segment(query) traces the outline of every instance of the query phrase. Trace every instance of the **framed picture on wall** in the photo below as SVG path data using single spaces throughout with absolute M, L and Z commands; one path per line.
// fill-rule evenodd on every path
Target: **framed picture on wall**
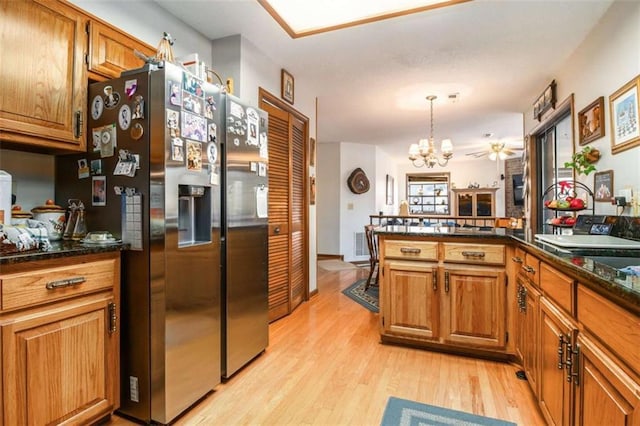
M 604 105 L 604 98 L 602 95 L 578 113 L 579 133 L 579 145 L 585 145 L 595 140 L 605 136 Z
M 310 138 L 309 141 L 309 164 L 311 167 L 315 167 L 316 163 L 316 141 L 314 138 Z
M 294 103 L 294 78 L 289 72 L 282 68 L 281 73 L 281 95 L 282 99 L 288 102 L 293 105 Z
M 394 178 L 391 176 L 387 174 L 386 177 L 386 205 L 393 205 L 394 201 Z
M 612 197 L 614 193 L 613 180 L 613 170 L 604 171 L 595 173 L 594 178 L 594 187 L 595 201 L 610 202 Z
M 640 125 L 638 121 L 639 93 L 640 77 L 639 75 L 612 94 L 609 98 L 611 129 L 611 137 L 612 153 L 616 154 L 636 146 L 640 144 Z

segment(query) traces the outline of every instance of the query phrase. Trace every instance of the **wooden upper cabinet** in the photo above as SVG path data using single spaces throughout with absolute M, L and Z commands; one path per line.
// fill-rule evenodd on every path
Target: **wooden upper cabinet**
M 89 46 L 89 63 L 88 68 L 94 78 L 98 81 L 101 77 L 110 78 L 119 78 L 122 71 L 139 68 L 144 65 L 144 61 L 136 56 L 133 51 L 137 50 L 147 56 L 155 56 L 155 50 L 149 46 L 114 28 L 97 21 L 92 20 L 89 24 L 90 41 Z M 100 75 L 98 76 L 93 75 L 93 73 Z
M 86 115 L 87 75 L 84 57 L 87 35 L 85 30 L 87 18 L 72 7 L 62 2 L 41 0 L 0 0 L 1 19 L 0 30 L 0 78 L 2 85 L 0 92 L 0 140 L 4 147 L 5 143 L 25 145 L 51 151 L 85 151 L 86 141 L 83 129 Z

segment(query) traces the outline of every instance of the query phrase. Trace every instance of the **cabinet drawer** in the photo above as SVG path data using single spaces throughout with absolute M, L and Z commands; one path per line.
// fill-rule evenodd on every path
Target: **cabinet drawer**
M 614 352 L 617 356 L 628 364 L 636 373 L 640 375 L 640 350 L 638 350 L 638 342 L 640 342 L 640 317 L 625 310 L 580 284 L 577 291 L 577 313 L 578 321 L 588 330 Z
M 568 313 L 573 314 L 575 313 L 573 308 L 574 304 L 574 299 L 575 283 L 573 279 L 556 270 L 544 263 L 540 263 L 540 286 L 547 296 L 554 300 L 558 305 Z
M 468 264 L 481 264 L 504 265 L 505 261 L 505 246 L 501 245 L 477 244 L 453 243 L 443 243 L 444 257 L 444 262 L 460 262 Z
M 110 259 L 60 267 L 40 269 L 30 272 L 2 276 L 0 281 L 2 298 L 2 310 L 6 311 L 50 302 L 113 287 L 116 273 L 116 259 Z
M 432 260 L 436 261 L 438 257 L 438 250 L 437 252 L 438 242 L 411 241 L 403 240 L 404 241 L 390 240 L 386 240 L 384 243 L 384 256 L 387 258 L 398 258 L 416 260 Z

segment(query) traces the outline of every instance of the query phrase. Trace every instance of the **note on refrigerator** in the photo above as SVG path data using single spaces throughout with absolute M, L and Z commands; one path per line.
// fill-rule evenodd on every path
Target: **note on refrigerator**
M 256 189 L 256 209 L 258 218 L 268 218 L 268 188 L 263 186 Z

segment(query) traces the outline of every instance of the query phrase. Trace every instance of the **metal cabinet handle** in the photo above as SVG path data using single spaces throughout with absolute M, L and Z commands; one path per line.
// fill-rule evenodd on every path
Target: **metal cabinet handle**
M 526 271 L 524 272 L 531 273 L 535 273 L 535 269 L 532 267 L 528 265 L 525 265 L 521 267 Z
M 557 348 L 558 358 L 558 364 L 557 366 L 559 370 L 563 369 L 564 365 L 564 345 L 565 341 L 564 340 L 564 335 L 560 335 L 559 337 L 558 350 Z
M 480 258 L 484 258 L 485 256 L 485 252 L 475 251 L 462 251 L 462 255 L 465 257 Z
M 572 364 L 573 368 L 569 370 L 568 376 L 569 376 L 567 380 L 570 382 L 572 377 L 575 385 L 579 385 L 579 365 L 580 357 L 579 359 L 580 349 L 580 345 L 576 344 L 575 348 L 569 350 L 572 354 Z
M 517 256 L 513 256 L 515 257 L 512 257 L 512 261 L 516 263 L 522 264 L 523 263 L 523 259 Z
M 419 248 L 405 247 L 400 248 L 400 250 L 401 253 L 412 254 L 419 254 L 421 251 L 421 249 Z
M 450 284 L 450 275 L 448 271 L 446 271 L 445 274 L 445 292 L 447 293 L 449 292 Z
M 53 290 L 63 288 L 80 284 L 86 281 L 86 277 L 76 277 L 72 278 L 54 281 L 49 282 L 45 285 L 47 290 Z
M 74 136 L 75 138 L 79 138 L 82 134 L 82 128 L 83 124 L 82 115 L 82 111 L 79 110 L 74 113 L 74 119 L 75 117 L 74 124 Z
M 111 334 L 116 332 L 117 330 L 117 322 L 116 305 L 113 301 L 108 304 L 109 318 L 109 333 Z
M 433 291 L 437 291 L 437 270 L 433 269 L 435 270 L 432 270 L 432 275 L 433 287 Z
M 279 234 L 280 232 L 280 227 L 278 226 L 276 226 L 273 231 L 275 235 L 276 234 Z

